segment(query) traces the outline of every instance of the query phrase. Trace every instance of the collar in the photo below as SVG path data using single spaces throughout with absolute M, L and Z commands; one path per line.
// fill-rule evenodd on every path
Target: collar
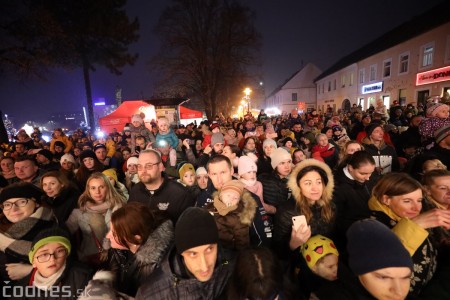
M 350 179 L 353 180 L 355 180 L 349 172 L 348 170 L 348 166 L 345 166 L 343 169 L 344 174 Z

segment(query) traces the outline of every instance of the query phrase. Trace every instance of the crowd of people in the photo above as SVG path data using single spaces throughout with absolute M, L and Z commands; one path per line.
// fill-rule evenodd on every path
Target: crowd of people
M 21 129 L 9 144 L 2 145 L 0 183 L 0 283 L 4 296 L 18 299 L 259 299 L 450 299 L 450 171 L 450 129 L 449 106 L 440 98 L 431 98 L 426 107 L 402 106 L 396 100 L 388 110 L 381 99 L 365 111 L 355 105 L 347 112 L 335 112 L 329 107 L 324 111 L 299 112 L 295 109 L 282 115 L 269 117 L 262 109 L 258 116 L 247 114 L 241 119 L 227 118 L 220 114 L 199 124 L 173 125 L 164 116 L 145 125 L 143 114 L 134 115 L 121 132 L 116 130 L 101 138 L 79 129 L 68 135 L 56 127 L 49 143 L 44 142 L 37 127 L 31 136 Z

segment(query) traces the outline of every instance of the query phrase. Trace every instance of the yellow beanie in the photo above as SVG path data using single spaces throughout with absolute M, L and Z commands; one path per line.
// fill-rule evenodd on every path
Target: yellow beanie
M 116 183 L 118 180 L 117 174 L 115 169 L 111 168 L 110 169 L 104 170 L 102 173 L 108 177 L 110 177 L 114 179 Z

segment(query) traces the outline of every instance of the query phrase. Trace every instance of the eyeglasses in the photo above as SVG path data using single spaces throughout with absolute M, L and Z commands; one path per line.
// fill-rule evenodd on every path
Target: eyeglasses
M 32 199 L 28 199 L 22 198 L 24 199 L 20 199 L 14 202 L 5 202 L 2 204 L 0 206 L 4 211 L 10 210 L 14 205 L 17 207 L 23 207 L 27 205 L 27 203 Z
M 53 253 L 47 253 L 37 256 L 36 257 L 37 261 L 40 263 L 48 262 L 52 256 L 56 259 L 64 257 L 68 256 L 67 255 L 67 249 L 65 248 L 59 248 Z
M 161 162 L 158 162 L 154 163 L 148 163 L 144 165 L 146 166 L 138 165 L 137 166 L 138 171 L 141 171 L 145 169 L 147 171 L 148 171 L 152 170 L 154 166 L 159 164 Z

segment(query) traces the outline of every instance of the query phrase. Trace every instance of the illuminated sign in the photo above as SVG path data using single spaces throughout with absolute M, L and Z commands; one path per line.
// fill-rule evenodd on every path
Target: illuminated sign
M 416 84 L 417 86 L 421 85 L 446 81 L 450 80 L 450 66 L 432 70 L 416 74 Z
M 104 106 L 105 104 L 105 102 L 96 102 L 95 101 L 94 106 Z
M 367 94 L 371 93 L 380 92 L 383 90 L 383 82 L 379 82 L 375 83 L 362 86 L 361 93 L 363 94 Z

